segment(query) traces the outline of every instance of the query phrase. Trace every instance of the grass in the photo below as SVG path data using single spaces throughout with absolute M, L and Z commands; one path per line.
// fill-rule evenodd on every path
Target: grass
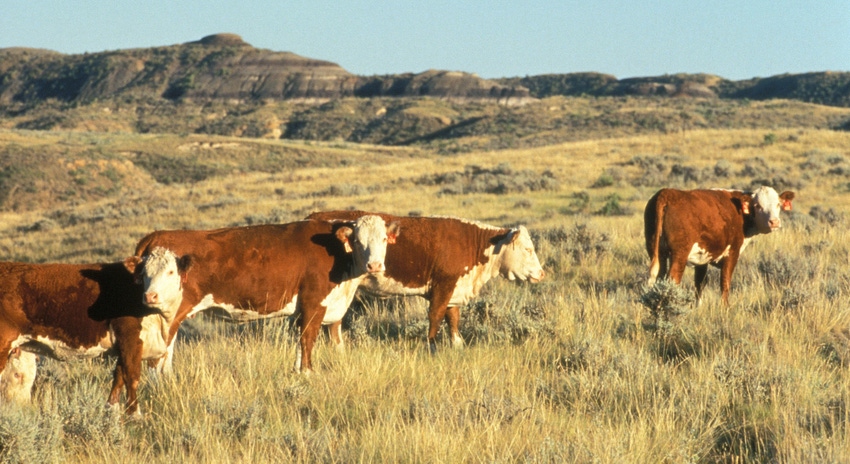
M 527 224 L 548 277 L 537 285 L 519 285 L 495 278 L 462 313 L 461 328 L 467 347 L 454 351 L 442 329 L 438 354 L 430 357 L 425 343 L 426 307 L 422 300 L 367 300 L 351 309 L 346 321 L 347 352 L 338 354 L 325 339 L 315 349 L 317 372 L 311 377 L 293 373 L 295 338 L 284 320 L 234 326 L 198 317 L 183 326 L 174 361 L 175 376 L 160 379 L 146 373 L 140 389 L 143 420 L 117 420 L 104 409 L 113 359 L 60 363 L 44 359 L 32 407 L 0 413 L 3 457 L 19 461 L 284 462 L 398 461 L 407 462 L 842 462 L 850 460 L 850 375 L 850 312 L 845 308 L 850 272 L 846 263 L 848 236 L 843 217 L 850 212 L 848 180 L 841 168 L 850 161 L 850 134 L 825 130 L 777 128 L 692 131 L 572 142 L 538 148 L 474 152 L 446 157 L 405 148 L 297 143 L 296 149 L 352 160 L 344 165 L 309 164 L 268 170 L 218 171 L 202 180 L 164 185 L 148 178 L 137 186 L 91 200 L 0 212 L 0 252 L 7 260 L 76 262 L 119 259 L 131 253 L 138 238 L 155 228 L 209 228 L 252 222 L 297 220 L 314 209 L 363 208 L 399 214 L 458 215 L 500 225 Z M 782 231 L 755 239 L 739 261 L 728 308 L 719 301 L 719 271 L 711 269 L 701 304 L 665 318 L 664 330 L 657 329 L 652 311 L 641 303 L 648 261 L 643 248 L 642 212 L 645 200 L 661 186 L 747 186 L 764 177 L 797 191 L 793 213 L 785 216 Z M 195 137 L 9 132 L 0 133 L 0 139 L 23 146 L 63 144 L 70 153 L 97 142 L 122 162 L 145 150 L 177 156 L 182 143 L 213 140 L 251 144 L 251 153 L 275 152 L 294 142 Z M 505 165 L 527 177 L 549 171 L 557 182 L 555 190 L 440 195 L 441 186 L 414 181 L 465 171 L 469 165 L 494 170 Z M 624 215 L 596 214 L 615 196 Z M 235 153 L 225 148 L 205 154 L 215 164 Z M 673 175 L 675 164 L 702 178 Z M 645 160 L 662 163 L 651 178 Z M 692 293 L 691 271 L 685 272 L 684 290 Z M 612 181 L 593 185 L 605 173 Z

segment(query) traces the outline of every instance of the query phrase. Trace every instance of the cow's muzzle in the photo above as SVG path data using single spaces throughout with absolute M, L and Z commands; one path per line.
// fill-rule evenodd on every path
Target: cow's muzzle
M 369 262 L 367 265 L 367 272 L 371 274 L 379 273 L 384 271 L 384 264 L 385 263 L 377 261 L 379 262 Z

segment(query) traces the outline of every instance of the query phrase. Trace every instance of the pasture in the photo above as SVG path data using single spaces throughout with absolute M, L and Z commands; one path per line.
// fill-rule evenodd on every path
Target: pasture
M 21 208 L 0 212 L 0 252 L 5 260 L 80 262 L 118 260 L 131 254 L 137 240 L 153 229 L 214 227 L 298 220 L 313 211 L 352 208 L 407 214 L 462 216 L 500 226 L 527 225 L 548 278 L 532 286 L 491 279 L 478 299 L 460 311 L 465 348 L 452 350 L 443 326 L 438 354 L 428 355 L 426 305 L 419 299 L 360 300 L 345 318 L 346 353 L 336 353 L 325 337 L 316 345 L 313 376 L 294 374 L 295 338 L 285 319 L 237 325 L 200 317 L 185 322 L 180 332 L 172 377 L 143 376 L 139 391 L 144 418 L 130 421 L 104 407 L 114 358 L 69 362 L 42 361 L 30 407 L 0 410 L 0 454 L 10 462 L 731 462 L 850 462 L 850 309 L 850 254 L 846 218 L 850 211 L 850 133 L 815 129 L 685 131 L 573 142 L 536 148 L 443 155 L 416 149 L 347 144 L 258 141 L 223 137 L 0 131 L 0 144 L 43 155 L 41 165 L 58 171 L 52 179 L 38 178 L 39 189 L 16 189 Z M 748 187 L 763 182 L 796 192 L 794 211 L 783 216 L 783 230 L 756 239 L 741 255 L 727 307 L 720 303 L 717 269 L 709 270 L 709 282 L 699 307 L 682 304 L 657 319 L 641 301 L 649 261 L 644 248 L 642 213 L 645 202 L 659 187 Z M 160 182 L 139 167 L 149 151 L 172 154 L 175 181 Z M 298 152 L 304 161 L 272 169 L 251 169 L 283 152 Z M 192 165 L 206 168 L 204 178 L 183 183 L 176 170 Z M 69 174 L 74 179 L 75 191 L 56 185 Z M 692 293 L 690 268 L 684 278 L 686 294 Z

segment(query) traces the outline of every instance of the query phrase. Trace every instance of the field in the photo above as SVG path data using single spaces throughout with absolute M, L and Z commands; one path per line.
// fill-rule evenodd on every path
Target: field
M 496 278 L 460 315 L 466 347 L 457 351 L 443 338 L 436 356 L 427 354 L 425 304 L 419 299 L 377 300 L 363 298 L 346 316 L 346 353 L 337 353 L 323 338 L 313 355 L 317 370 L 311 377 L 292 372 L 296 337 L 285 319 L 237 326 L 198 316 L 182 327 L 171 378 L 145 374 L 139 391 L 144 418 L 130 421 L 104 408 L 114 358 L 59 363 L 43 359 L 32 406 L 0 411 L 0 453 L 10 462 L 713 462 L 850 462 L 850 329 L 847 215 L 850 211 L 850 132 L 809 128 L 687 130 L 586 140 L 536 147 L 444 155 L 426 148 L 361 145 L 345 142 L 300 142 L 215 136 L 0 130 L 0 147 L 33 162 L 0 169 L 0 175 L 28 180 L 0 191 L 6 208 L 0 215 L 0 253 L 7 260 L 82 262 L 120 259 L 131 254 L 138 239 L 155 228 L 204 228 L 297 220 L 316 210 L 354 208 L 404 214 L 463 216 L 502 226 L 525 224 L 532 233 L 548 278 L 536 285 L 518 285 Z M 783 229 L 753 242 L 739 261 L 728 308 L 720 303 L 718 272 L 712 268 L 706 293 L 699 306 L 683 303 L 659 315 L 641 303 L 648 262 L 644 248 L 642 213 L 645 202 L 660 186 L 748 188 L 761 183 L 797 192 L 793 211 L 783 217 Z M 684 292 L 667 291 L 682 297 L 693 291 L 688 270 Z

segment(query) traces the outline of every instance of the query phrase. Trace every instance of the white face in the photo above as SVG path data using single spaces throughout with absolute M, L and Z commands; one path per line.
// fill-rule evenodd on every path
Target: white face
M 365 215 L 356 220 L 353 231 L 349 237 L 349 242 L 352 248 L 355 267 L 361 273 L 367 272 L 371 274 L 385 271 L 384 263 L 388 243 L 393 243 L 398 232 L 396 224 L 387 225 L 381 217 L 373 215 Z
M 502 249 L 500 252 L 501 256 L 500 274 L 510 280 L 519 280 L 523 281 L 527 280 L 535 283 L 541 280 L 545 277 L 545 272 L 542 267 L 536 254 L 530 234 L 524 226 L 520 226 L 519 228 L 512 231 L 501 245 Z
M 140 275 L 144 291 L 144 303 L 148 306 L 155 308 L 167 315 L 173 315 L 182 300 L 182 278 L 177 261 L 177 256 L 169 250 L 157 246 L 150 254 L 143 257 Z
M 751 210 L 755 220 L 757 228 L 760 233 L 768 233 L 781 227 L 780 211 L 782 210 L 782 201 L 776 191 L 772 187 L 761 186 L 752 193 Z

